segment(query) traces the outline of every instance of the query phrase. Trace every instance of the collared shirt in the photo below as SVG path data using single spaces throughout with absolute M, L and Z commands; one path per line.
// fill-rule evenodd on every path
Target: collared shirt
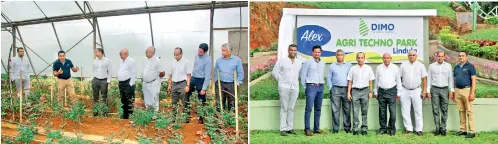
M 160 79 L 159 74 L 160 72 L 164 72 L 163 66 L 160 64 L 160 60 L 155 56 L 154 56 L 150 58 L 145 57 L 144 60 L 144 69 L 143 74 L 142 72 L 144 82 L 149 83 L 154 81 Z
M 350 81 L 348 80 L 352 81 L 352 87 L 355 88 L 364 88 L 369 86 L 369 81 L 374 80 L 375 78 L 375 76 L 371 67 L 365 64 L 362 66 L 356 65 L 352 67 L 351 68 L 348 73 L 347 80 Z
M 375 84 L 374 93 L 376 96 L 379 89 L 379 88 L 386 89 L 396 86 L 398 94 L 399 96 L 401 93 L 402 86 L 401 81 L 401 77 L 399 72 L 399 68 L 397 65 L 390 63 L 387 67 L 383 64 L 377 66 L 376 71 L 376 79 Z
M 413 64 L 408 61 L 406 61 L 402 63 L 400 67 L 400 73 L 403 87 L 404 87 L 408 89 L 414 89 L 420 86 L 421 82 L 422 82 L 422 78 L 426 77 L 427 75 L 426 69 L 424 65 L 420 62 L 419 61 L 415 61 Z
M 302 69 L 300 75 L 301 79 L 301 83 L 303 87 L 306 87 L 306 83 L 320 84 L 324 84 L 324 72 L 325 64 L 323 61 L 319 60 L 318 62 L 313 58 L 306 60 L 303 64 Z
M 467 61 L 462 67 L 460 64 L 455 65 L 454 72 L 455 82 L 456 87 L 460 87 L 471 86 L 472 82 L 471 78 L 472 76 L 476 76 L 476 71 L 474 65 L 473 65 Z
M 352 66 L 352 64 L 348 62 L 343 62 L 342 64 L 336 63 L 331 64 L 329 67 L 329 69 L 327 79 L 327 83 L 330 89 L 334 86 L 347 86 L 348 82 L 347 77 L 349 71 Z
M 283 87 L 293 89 L 299 89 L 299 76 L 302 65 L 302 61 L 299 59 L 295 58 L 293 63 L 289 57 L 284 57 L 286 58 L 278 59 L 273 69 L 272 74 L 278 82 L 279 87 Z
M 137 75 L 135 60 L 128 56 L 125 60 L 121 60 L 120 63 L 118 74 L 118 80 L 121 81 L 125 81 L 129 79 L 130 79 L 130 85 L 134 85 Z
M 30 70 L 31 66 L 28 59 L 25 56 L 22 60 L 20 57 L 15 57 L 11 58 L 11 68 L 11 80 L 20 79 L 20 75 L 22 71 L 23 76 L 21 77 L 24 79 L 29 79 L 31 71 Z
M 192 73 L 192 77 L 199 78 L 204 78 L 203 87 L 202 85 L 202 90 L 207 90 L 209 83 L 211 77 L 212 63 L 211 59 L 208 54 L 203 54 L 205 55 L 201 56 L 196 55 L 195 57 L 193 71 Z
M 237 84 L 239 85 L 243 83 L 242 81 L 244 78 L 244 73 L 241 60 L 239 57 L 231 55 L 228 59 L 226 59 L 222 56 L 219 57 L 216 61 L 215 66 L 214 77 L 214 81 L 218 81 L 218 72 L 217 72 L 219 69 L 220 77 L 220 81 L 223 82 L 233 82 L 234 80 L 234 71 L 236 71 L 237 75 Z
M 65 59 L 64 63 L 60 62 L 60 60 L 58 59 L 54 62 L 53 67 L 53 71 L 59 71 L 57 70 L 62 69 L 62 74 L 59 74 L 57 77 L 60 79 L 69 79 L 71 77 L 71 73 L 70 69 L 74 67 L 74 66 L 71 61 L 72 60 L 66 59 Z
M 191 74 L 192 70 L 187 59 L 183 58 L 181 58 L 178 62 L 175 58 L 172 62 L 168 70 L 167 74 L 170 75 L 171 75 L 173 83 L 174 82 L 178 82 L 183 81 L 187 79 L 187 74 Z
M 111 61 L 109 58 L 103 57 L 100 60 L 97 56 L 93 63 L 93 73 L 95 78 L 99 79 L 103 79 L 107 78 L 107 82 L 109 83 L 111 79 L 112 73 L 112 66 Z
M 444 87 L 448 86 L 453 93 L 454 89 L 454 83 L 453 78 L 451 65 L 448 63 L 444 62 L 441 64 L 437 63 L 439 62 L 435 62 L 429 66 L 428 71 L 428 76 L 427 80 L 428 80 L 427 88 L 427 92 L 431 92 L 430 91 L 431 86 Z

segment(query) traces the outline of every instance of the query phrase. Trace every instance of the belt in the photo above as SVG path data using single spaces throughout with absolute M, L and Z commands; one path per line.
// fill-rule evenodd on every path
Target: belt
M 363 90 L 369 87 L 364 87 L 362 88 L 352 88 L 355 90 Z
M 99 81 L 106 80 L 107 80 L 107 78 L 101 79 L 94 77 L 94 79 L 101 80 Z
M 381 90 L 387 91 L 396 87 L 397 86 L 394 86 L 390 88 L 385 88 L 387 89 L 379 87 L 380 91 Z
M 58 79 L 66 80 L 71 78 L 72 77 L 64 78 L 59 78 L 58 76 Z
M 461 86 L 463 87 L 455 86 L 459 89 L 470 88 L 472 86 L 467 85 L 469 86 Z
M 440 87 L 432 85 L 432 87 L 433 87 L 441 89 L 447 89 L 448 87 L 449 86 Z
M 128 79 L 123 81 L 118 81 L 121 82 L 127 82 L 131 80 L 131 78 Z
M 322 86 L 324 84 L 318 83 L 314 84 L 316 83 L 306 83 L 312 86 Z
M 186 82 L 186 80 L 181 80 L 183 81 L 174 82 L 172 83 L 176 84 L 184 82 Z
M 338 86 L 334 85 L 333 87 L 342 88 L 347 88 L 347 86 Z
M 414 90 L 420 87 L 420 85 L 415 88 L 411 89 L 408 88 L 403 85 L 403 87 L 409 90 Z
M 147 83 L 151 83 L 155 81 L 156 80 L 158 79 L 155 79 L 149 82 L 145 82 Z

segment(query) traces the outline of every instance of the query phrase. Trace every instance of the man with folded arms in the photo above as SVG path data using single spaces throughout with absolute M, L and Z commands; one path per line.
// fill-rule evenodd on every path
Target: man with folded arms
M 382 58 L 383 60 L 383 64 L 377 66 L 375 75 L 376 75 L 374 94 L 375 94 L 379 104 L 379 120 L 380 128 L 377 134 L 380 135 L 388 132 L 391 136 L 395 135 L 396 129 L 396 99 L 399 99 L 399 96 L 401 88 L 401 81 L 399 73 L 399 67 L 396 65 L 391 63 L 392 58 L 389 53 L 384 53 Z M 387 122 L 387 107 L 389 110 L 389 122 Z M 389 124 L 386 129 L 386 123 Z
M 347 79 L 348 81 L 348 93 L 347 97 L 353 104 L 353 120 L 354 118 L 353 127 L 353 135 L 358 135 L 359 115 L 361 109 L 362 124 L 361 129 L 361 135 L 367 135 L 368 126 L 367 119 L 369 100 L 373 97 L 372 89 L 373 87 L 372 82 L 375 78 L 372 68 L 369 66 L 364 64 L 365 59 L 365 55 L 363 52 L 359 52 L 356 56 L 357 62 L 358 64 L 354 66 L 349 70 Z

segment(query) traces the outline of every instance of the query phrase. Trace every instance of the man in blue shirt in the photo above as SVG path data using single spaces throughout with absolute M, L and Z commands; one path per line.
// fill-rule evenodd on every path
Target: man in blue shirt
M 223 106 L 228 106 L 228 111 L 230 111 L 235 104 L 235 99 L 232 95 L 234 94 L 234 81 L 236 81 L 238 85 L 242 84 L 244 78 L 244 74 L 241 60 L 238 56 L 231 55 L 232 48 L 229 43 L 222 44 L 222 56 L 217 59 L 215 64 L 214 75 L 214 81 L 218 81 L 218 70 L 219 72 L 220 82 L 222 91 L 227 91 L 222 93 L 222 102 Z M 218 91 L 215 92 L 217 93 L 216 100 L 218 110 L 220 110 L 219 103 L 219 95 Z M 234 80 L 234 73 L 236 71 L 237 78 L 238 79 Z M 216 90 L 220 89 L 216 83 Z
M 306 60 L 303 65 L 300 73 L 301 81 L 302 86 L 305 88 L 306 101 L 305 116 L 305 136 L 312 136 L 312 133 L 310 131 L 310 115 L 313 106 L 314 108 L 314 124 L 313 133 L 319 134 L 323 133 L 319 129 L 322 102 L 323 98 L 324 70 L 325 64 L 320 58 L 322 50 L 321 46 L 317 45 L 313 47 L 312 51 L 313 53 L 313 58 Z
M 53 64 L 53 75 L 57 77 L 58 79 L 58 84 L 59 96 L 63 97 L 64 93 L 64 89 L 65 90 L 69 93 L 69 97 L 75 97 L 75 93 L 73 81 L 72 81 L 70 69 L 74 72 L 78 72 L 79 68 L 74 66 L 71 60 L 65 58 L 65 52 L 61 50 L 61 51 L 58 52 L 58 58 Z
M 339 128 L 340 126 L 339 121 L 340 123 L 340 109 L 342 104 L 343 122 L 343 126 L 346 133 L 349 133 L 351 124 L 350 117 L 350 112 L 351 102 L 347 98 L 347 86 L 348 82 L 347 77 L 349 71 L 352 66 L 352 64 L 348 62 L 344 62 L 344 52 L 341 48 L 336 51 L 336 56 L 337 62 L 330 65 L 327 78 L 327 83 L 330 90 L 330 96 L 332 115 L 332 121 L 333 119 L 332 127 L 333 125 L 332 133 L 338 133 Z
M 192 74 L 192 78 L 190 84 L 189 92 L 187 94 L 187 101 L 188 105 L 186 106 L 190 106 L 189 103 L 190 97 L 192 94 L 192 92 L 197 91 L 198 95 L 198 99 L 202 101 L 203 104 L 206 104 L 206 91 L 209 85 L 210 77 L 211 76 L 212 62 L 208 54 L 207 55 L 208 49 L 209 49 L 207 43 L 203 43 L 199 45 L 198 51 L 198 55 L 196 56 L 195 57 L 194 66 Z M 203 124 L 203 119 L 201 116 L 199 119 L 199 123 Z
M 459 111 L 460 121 L 460 131 L 455 134 L 458 136 L 463 135 L 467 138 L 475 138 L 475 130 L 473 110 L 473 103 L 472 103 L 475 98 L 476 80 L 476 72 L 475 68 L 472 64 L 467 61 L 467 53 L 463 51 L 458 53 L 459 57 L 459 64 L 454 67 L 455 91 L 454 98 L 451 94 L 450 97 L 457 105 Z M 467 133 L 467 118 L 468 116 L 469 130 Z

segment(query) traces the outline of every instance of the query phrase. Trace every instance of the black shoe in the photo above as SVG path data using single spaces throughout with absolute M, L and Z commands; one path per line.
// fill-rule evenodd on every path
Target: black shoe
M 405 134 L 410 134 L 412 132 L 407 130 L 406 130 L 402 133 Z
M 390 136 L 394 136 L 395 135 L 395 131 L 390 131 L 389 134 Z
M 350 133 L 352 132 L 348 129 L 346 129 L 345 131 L 346 133 Z
M 190 120 L 188 119 L 187 118 L 186 123 L 190 123 Z
M 464 137 L 467 138 L 474 138 L 475 137 L 475 133 L 469 133 Z
M 386 131 L 384 130 L 379 130 L 377 133 L 377 135 L 381 135 L 386 133 Z
M 423 135 L 422 131 L 418 131 L 417 134 L 418 136 L 422 136 Z
M 353 134 L 354 135 L 358 135 L 358 131 L 354 131 Z
M 94 111 L 93 115 L 94 117 L 98 116 L 98 113 L 95 113 Z
M 367 131 L 362 131 L 362 135 L 367 135 Z
M 287 132 L 285 131 L 281 131 L 280 134 L 282 136 L 287 136 Z
M 292 130 L 287 131 L 288 134 L 296 134 L 296 132 Z
M 460 131 L 456 133 L 456 137 L 457 136 L 467 135 L 467 133 L 462 131 Z
M 443 136 L 446 136 L 446 131 L 445 130 L 441 130 L 440 134 Z
M 437 128 L 434 132 L 435 137 L 436 136 L 440 135 L 440 130 L 437 130 Z
M 318 134 L 323 134 L 323 132 L 319 130 L 314 130 L 313 133 Z
M 200 124 L 204 124 L 204 123 L 203 119 L 199 119 L 198 123 Z

